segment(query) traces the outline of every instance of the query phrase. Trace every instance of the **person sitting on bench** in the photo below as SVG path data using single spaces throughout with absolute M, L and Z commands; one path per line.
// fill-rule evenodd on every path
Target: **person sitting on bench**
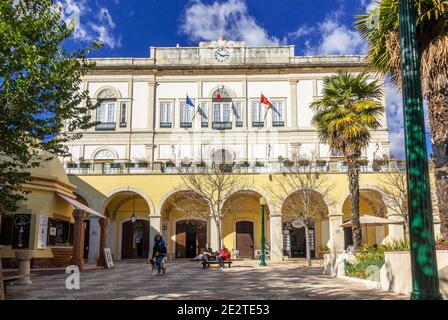
M 230 260 L 230 254 L 227 248 L 223 245 L 223 247 L 220 251 L 219 249 L 219 253 L 217 257 L 221 269 L 225 268 L 224 267 L 224 261 L 229 262 Z
M 207 262 L 210 260 L 216 260 L 216 255 L 211 248 L 207 248 L 204 252 L 202 258 L 202 262 L 203 268 L 204 270 L 207 266 Z

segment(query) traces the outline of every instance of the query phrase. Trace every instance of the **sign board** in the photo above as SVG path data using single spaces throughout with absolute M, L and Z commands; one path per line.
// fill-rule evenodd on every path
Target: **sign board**
M 168 239 L 168 222 L 167 224 L 166 222 L 162 224 L 162 236 L 164 239 Z
M 104 251 L 104 256 L 107 270 L 108 269 L 113 268 L 114 266 L 111 252 L 110 248 L 105 248 Z
M 57 232 L 57 231 L 56 227 L 50 227 L 50 236 L 56 236 Z
M 47 247 L 48 233 L 48 217 L 40 214 L 39 219 L 39 227 L 38 240 L 37 249 L 46 249 Z

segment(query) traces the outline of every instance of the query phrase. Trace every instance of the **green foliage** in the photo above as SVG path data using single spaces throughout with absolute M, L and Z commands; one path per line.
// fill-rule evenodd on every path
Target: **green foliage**
M 320 246 L 320 251 L 323 252 L 330 252 L 330 248 L 328 246 L 324 245 Z
M 365 279 L 369 276 L 368 267 L 371 266 L 376 266 L 380 269 L 384 264 L 385 260 L 384 255 L 384 247 L 379 247 L 375 245 L 363 244 L 358 250 L 355 255 L 356 263 L 347 263 L 346 268 L 346 272 L 348 276 L 360 278 Z
M 371 81 L 367 73 L 362 73 L 355 75 L 340 70 L 337 74 L 325 78 L 322 98 L 312 103 L 310 107 L 315 113 L 313 120 L 313 124 L 317 127 L 319 137 L 321 142 L 329 144 L 331 150 L 341 153 L 346 156 L 360 154 L 362 149 L 365 148 L 370 140 L 370 130 L 380 127 L 380 118 L 384 110 L 381 101 L 383 94 L 383 87 L 377 80 Z
M 1 0 L 0 5 L 0 142 L 0 215 L 17 211 L 17 201 L 25 199 L 26 193 L 21 186 L 30 179 L 29 170 L 56 156 L 68 156 L 68 152 L 64 147 L 65 142 L 79 138 L 82 132 L 94 125 L 90 120 L 89 111 L 97 107 L 88 99 L 88 92 L 80 90 L 81 78 L 95 66 L 85 58 L 90 49 L 69 52 L 61 45 L 73 32 L 62 19 L 61 8 L 51 0 Z M 97 42 L 94 47 L 100 47 Z
M 388 252 L 399 251 L 409 251 L 410 249 L 410 242 L 407 240 L 398 240 L 384 245 L 384 251 Z

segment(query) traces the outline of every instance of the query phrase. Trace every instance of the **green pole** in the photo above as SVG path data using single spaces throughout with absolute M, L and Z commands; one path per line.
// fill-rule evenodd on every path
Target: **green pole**
M 267 266 L 267 265 L 265 261 L 265 205 L 262 205 L 261 208 L 262 213 L 261 222 L 261 244 L 262 248 L 261 251 L 260 266 Z
M 407 167 L 408 201 L 410 228 L 410 247 L 412 278 L 413 289 L 411 299 L 427 300 L 442 299 L 439 290 L 439 285 L 435 246 L 429 177 L 428 162 L 426 143 L 422 92 L 421 87 L 420 63 L 416 26 L 416 14 L 413 0 L 400 0 L 399 12 L 402 76 L 404 121 Z

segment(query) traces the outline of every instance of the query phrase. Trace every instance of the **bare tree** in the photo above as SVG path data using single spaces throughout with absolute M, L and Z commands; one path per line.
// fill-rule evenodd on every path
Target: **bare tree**
M 403 218 L 404 222 L 405 239 L 409 233 L 408 199 L 407 182 L 406 172 L 402 172 L 395 170 L 387 173 L 383 174 L 380 180 L 379 188 L 382 192 L 386 205 L 390 211 Z
M 294 219 L 303 225 L 305 229 L 306 249 L 306 260 L 308 265 L 311 266 L 311 256 L 309 230 L 312 227 L 314 219 L 324 216 L 328 213 L 328 209 L 327 205 L 323 199 L 327 198 L 333 187 L 323 175 L 315 171 L 311 160 L 306 167 L 301 167 L 299 170 L 291 168 L 290 171 L 281 175 L 273 176 L 273 180 L 275 184 L 270 191 L 274 198 L 279 204 L 282 210 L 284 217 Z
M 207 219 L 212 218 L 216 225 L 217 229 L 217 238 L 219 247 L 222 248 L 222 221 L 223 217 L 233 211 L 236 207 L 241 208 L 242 201 L 234 201 L 244 197 L 238 191 L 250 189 L 253 183 L 248 176 L 233 173 L 229 172 L 229 165 L 221 165 L 214 163 L 211 165 L 198 168 L 187 167 L 180 171 L 183 182 L 182 186 L 179 187 L 180 191 L 177 196 L 173 197 L 171 201 L 172 205 L 179 211 L 186 211 L 193 216 L 199 216 Z M 231 202 L 226 200 L 232 199 Z

